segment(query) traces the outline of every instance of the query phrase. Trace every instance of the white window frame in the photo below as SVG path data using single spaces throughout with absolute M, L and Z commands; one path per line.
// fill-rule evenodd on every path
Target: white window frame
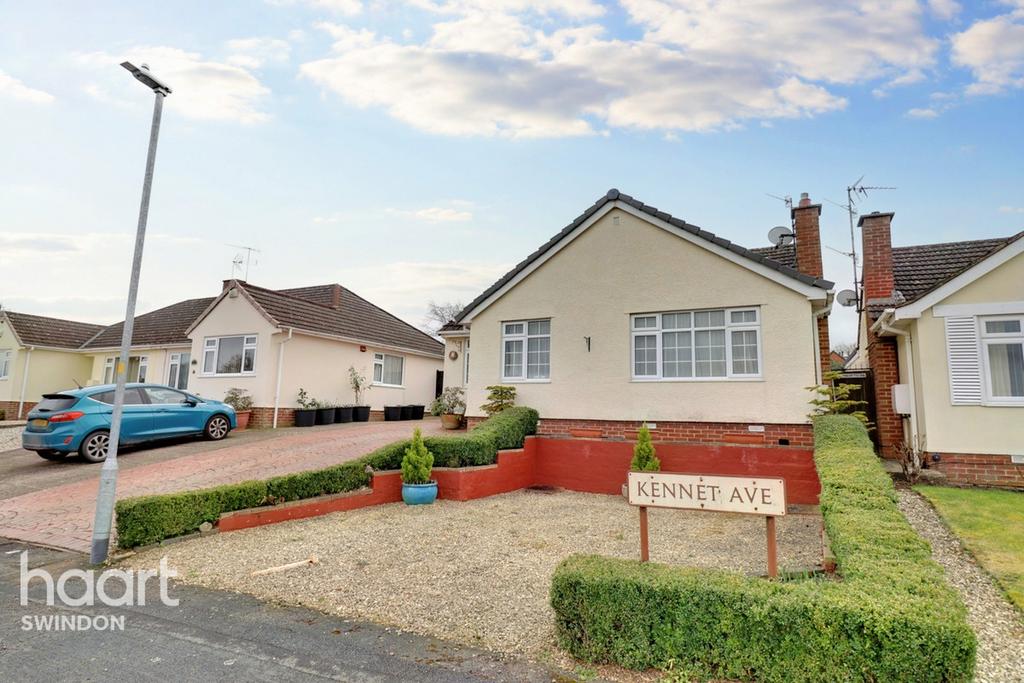
M 533 319 L 506 321 L 501 322 L 500 369 L 503 383 L 550 383 L 551 369 L 551 318 L 537 318 Z M 546 377 L 528 378 L 528 354 L 529 340 L 547 338 L 549 342 L 548 349 L 548 373 Z M 507 341 L 522 341 L 519 366 L 522 374 L 511 376 L 506 374 L 505 349 Z M 544 334 L 529 334 L 530 323 L 548 322 L 548 332 Z M 510 327 L 522 325 L 522 332 L 509 332 Z
M 981 360 L 981 369 L 983 377 L 984 397 L 983 404 L 991 406 L 1024 407 L 1024 397 L 998 396 L 993 394 L 992 380 L 988 348 L 990 344 L 1002 344 L 1018 342 L 1024 347 L 1024 315 L 999 315 L 997 316 L 978 316 L 978 324 L 979 340 Z M 1021 328 L 1021 332 L 999 333 L 987 333 L 986 322 L 999 322 L 1001 321 L 1019 321 Z
M 126 382 L 135 383 L 146 383 L 148 376 L 148 356 L 144 355 L 138 355 L 134 356 L 130 356 L 128 366 L 126 372 L 130 370 L 130 363 L 133 358 L 138 360 L 139 375 L 134 379 L 129 376 L 126 377 Z M 104 369 L 103 384 L 114 384 L 117 380 L 116 370 L 119 356 L 109 356 L 105 358 Z M 108 373 L 110 377 L 108 382 Z
M 762 319 L 759 306 L 743 306 L 745 307 L 680 310 L 631 314 L 629 318 L 630 335 L 629 360 L 630 374 L 632 382 L 712 382 L 735 381 L 759 381 L 763 379 L 764 363 L 763 358 Z M 695 377 L 696 369 L 695 331 L 723 330 L 725 334 L 726 372 L 725 376 L 703 377 Z M 664 377 L 663 350 L 663 333 L 688 330 L 691 334 L 691 373 L 695 376 L 685 377 Z M 758 373 L 737 373 L 733 371 L 733 355 L 732 332 L 753 331 L 756 335 Z M 636 338 L 654 336 L 656 340 L 656 375 L 636 375 Z M 694 316 L 698 313 L 724 312 L 724 325 L 711 327 L 699 328 L 694 327 Z M 664 329 L 662 323 L 662 315 L 689 314 L 691 323 L 690 328 Z M 752 322 L 732 323 L 733 312 L 754 312 L 756 319 Z M 646 318 L 655 318 L 655 326 L 637 327 L 637 318 Z
M 10 368 L 13 358 L 13 351 L 10 349 L 0 350 L 0 380 L 7 380 L 10 376 Z
M 373 364 L 372 385 L 376 386 L 398 388 L 404 388 L 405 363 L 406 359 L 403 355 L 389 354 L 381 352 L 374 352 Z M 385 357 L 398 358 L 401 362 L 401 380 L 399 384 L 395 384 L 383 382 Z M 376 370 L 379 365 L 381 372 L 381 381 L 376 381 Z
M 258 335 L 253 333 L 234 334 L 205 337 L 203 343 L 201 359 L 201 376 L 208 377 L 228 377 L 253 376 L 257 374 L 258 350 Z M 242 347 L 242 361 L 239 372 L 233 373 L 220 373 L 216 370 L 219 363 L 220 342 L 224 339 L 231 339 L 234 338 L 241 338 L 243 342 Z M 251 370 L 245 371 L 245 352 L 252 349 L 253 362 Z M 213 353 L 213 371 L 206 371 L 206 360 L 209 353 Z

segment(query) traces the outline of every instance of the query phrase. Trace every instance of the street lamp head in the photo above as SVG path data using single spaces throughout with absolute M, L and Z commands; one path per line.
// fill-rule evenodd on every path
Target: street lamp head
M 172 91 L 169 85 L 163 82 L 150 72 L 148 65 L 144 64 L 140 67 L 137 67 L 128 61 L 121 63 L 121 66 L 128 70 L 138 80 L 158 94 L 169 95 Z

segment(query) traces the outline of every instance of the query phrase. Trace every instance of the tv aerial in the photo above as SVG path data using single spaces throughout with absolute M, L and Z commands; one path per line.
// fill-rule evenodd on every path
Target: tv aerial
M 768 240 L 773 246 L 778 247 L 788 245 L 793 243 L 795 238 L 793 231 L 789 228 L 785 226 L 775 226 L 768 233 Z
M 261 251 L 253 247 L 243 245 L 227 244 L 227 246 L 234 247 L 245 251 L 244 258 L 240 252 L 236 254 L 232 261 L 232 277 L 234 278 L 237 271 L 242 270 L 244 265 L 244 280 L 248 281 L 250 263 L 253 259 L 254 253 L 257 257 L 254 265 L 258 265 L 258 257 Z
M 768 196 L 783 202 L 790 211 L 793 207 L 793 203 L 792 196 L 790 195 L 781 196 L 770 193 L 764 193 Z

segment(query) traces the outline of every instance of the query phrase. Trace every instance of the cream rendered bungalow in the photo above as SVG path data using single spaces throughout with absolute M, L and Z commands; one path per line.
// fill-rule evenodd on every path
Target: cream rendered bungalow
M 32 409 L 45 393 L 73 387 L 75 382 L 85 383 L 89 377 L 93 361 L 77 352 L 80 346 L 104 328 L 100 325 L 0 310 L 0 408 L 8 419 L 21 419 Z
M 862 282 L 863 296 L 859 351 L 848 367 L 871 367 L 874 378 L 878 431 L 883 454 L 891 457 L 900 442 L 914 445 L 928 454 L 931 466 L 943 471 L 952 482 L 1024 488 L 1024 231 L 1010 237 L 892 248 L 891 240 L 892 213 L 875 213 L 861 216 L 864 262 Z
M 445 384 L 466 387 L 469 423 L 481 418 L 488 385 L 515 385 L 519 402 L 540 410 L 540 434 L 560 435 L 584 428 L 590 435 L 626 437 L 646 420 L 658 439 L 811 445 L 807 386 L 817 383 L 830 365 L 827 320 L 832 302 L 832 283 L 823 279 L 818 221 L 821 208 L 804 196 L 792 212 L 795 244 L 750 251 L 612 189 L 606 195 L 478 297 L 440 332 L 446 343 Z
M 220 295 L 190 325 L 186 334 L 191 339 L 189 391 L 205 396 L 221 399 L 232 386 L 248 390 L 256 405 L 252 417 L 253 426 L 284 426 L 292 424 L 298 391 L 302 388 L 313 398 L 338 404 L 353 403 L 355 398 L 349 384 L 349 367 L 354 367 L 372 383 L 363 400 L 378 414 L 386 404 L 429 404 L 436 395 L 438 375 L 443 366 L 443 344 L 337 284 L 271 291 L 239 280 L 226 280 Z

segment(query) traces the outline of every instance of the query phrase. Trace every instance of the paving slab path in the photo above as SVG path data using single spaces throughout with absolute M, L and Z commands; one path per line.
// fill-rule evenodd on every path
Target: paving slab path
M 354 423 L 302 430 L 294 429 L 280 436 L 265 437 L 266 433 L 240 439 L 243 443 L 216 442 L 203 449 L 194 442 L 185 445 L 194 451 L 184 456 L 122 470 L 118 482 L 118 498 L 201 488 L 326 467 L 357 458 L 381 446 L 410 436 L 414 427 L 420 427 L 426 435 L 441 433 L 443 429 L 436 418 L 420 421 Z M 0 500 L 0 537 L 83 552 L 89 551 L 96 493 L 98 488 L 99 465 L 57 463 L 58 467 L 88 468 L 88 477 Z M 39 460 L 40 472 L 45 473 L 52 464 Z

